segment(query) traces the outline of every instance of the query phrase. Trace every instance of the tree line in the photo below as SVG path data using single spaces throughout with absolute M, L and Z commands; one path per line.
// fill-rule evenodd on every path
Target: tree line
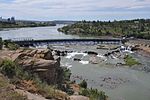
M 119 21 L 113 20 L 115 21 L 85 21 L 85 20 L 77 22 L 77 23 L 59 28 L 58 31 L 68 34 L 72 34 L 84 36 L 105 36 L 122 37 L 132 37 L 144 39 L 150 39 L 150 19 L 136 19 L 132 20 L 125 20 Z

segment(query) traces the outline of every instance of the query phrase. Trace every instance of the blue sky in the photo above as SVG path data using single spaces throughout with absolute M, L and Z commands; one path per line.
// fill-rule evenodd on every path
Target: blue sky
M 2 16 L 5 18 L 12 16 L 14 16 L 18 19 L 35 20 L 119 20 L 126 19 L 145 18 L 150 18 L 150 0 L 0 0 L 0 16 Z

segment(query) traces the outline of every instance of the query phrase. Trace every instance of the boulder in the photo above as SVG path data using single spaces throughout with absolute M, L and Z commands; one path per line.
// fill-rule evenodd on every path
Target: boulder
M 98 53 L 93 51 L 87 51 L 83 52 L 86 53 L 90 55 L 98 55 Z
M 75 61 L 81 61 L 81 59 L 77 58 L 72 59 Z
M 54 60 L 53 55 L 52 57 L 52 52 L 50 50 L 46 49 L 47 50 L 43 49 L 38 49 L 36 53 L 35 52 L 34 57 L 39 58 L 45 59 L 48 60 Z
M 98 64 L 103 62 L 104 60 L 105 62 L 105 58 L 97 57 L 98 56 L 93 56 L 89 58 L 89 63 L 94 64 Z

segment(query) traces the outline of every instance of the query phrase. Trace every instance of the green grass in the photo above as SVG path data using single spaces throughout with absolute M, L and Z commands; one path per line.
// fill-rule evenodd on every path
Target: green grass
M 105 95 L 105 92 L 101 91 L 96 90 L 98 89 L 94 89 L 90 88 L 92 89 L 87 89 L 81 88 L 80 93 L 80 95 L 86 96 L 90 98 L 90 100 L 107 100 L 108 96 Z
M 90 98 L 90 100 L 107 100 L 108 96 L 104 94 L 106 93 L 105 92 L 97 90 L 98 89 L 94 89 L 90 88 L 91 89 L 87 88 L 87 83 L 84 79 L 79 85 L 80 85 L 80 90 L 79 94 Z
M 135 59 L 131 56 L 130 55 L 126 55 L 124 58 L 124 60 L 126 64 L 126 65 L 131 66 L 135 65 L 139 65 L 140 63 Z

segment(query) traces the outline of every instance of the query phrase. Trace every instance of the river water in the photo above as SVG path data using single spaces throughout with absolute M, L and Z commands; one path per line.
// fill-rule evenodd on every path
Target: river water
M 103 63 L 95 64 L 88 64 L 88 62 L 86 62 L 87 58 L 87 55 L 85 55 L 84 62 L 81 62 L 73 61 L 70 56 L 66 57 L 62 57 L 62 59 L 61 63 L 65 65 L 65 64 L 71 66 L 72 75 L 71 79 L 77 81 L 75 82 L 79 82 L 83 79 L 87 79 L 86 80 L 88 83 L 88 87 L 97 88 L 97 89 L 105 91 L 108 96 L 109 96 L 109 100 L 150 100 L 150 73 L 144 71 L 140 71 L 132 69 L 126 66 L 125 67 L 117 66 L 117 67 L 112 64 L 107 65 Z M 68 39 L 79 38 L 81 37 L 70 35 L 66 35 L 62 33 L 57 31 L 57 28 L 64 26 L 62 25 L 56 25 L 58 26 L 46 27 L 25 28 L 23 28 L 6 31 L 0 31 L 0 36 L 4 39 L 21 38 L 30 37 L 34 39 Z M 102 55 L 108 51 L 104 50 L 99 50 L 94 46 L 84 46 L 78 45 L 76 46 L 68 46 L 63 48 L 67 49 L 65 48 L 72 49 L 82 55 L 83 51 L 89 50 L 96 51 L 102 59 Z M 133 54 L 143 65 L 140 66 L 149 66 L 150 68 L 150 58 L 146 58 L 142 56 L 135 54 Z M 110 62 L 114 63 L 118 61 L 121 59 L 117 59 L 113 60 L 111 58 Z M 108 58 L 107 61 L 109 61 Z
M 37 39 L 66 39 L 79 38 L 78 36 L 66 35 L 62 33 L 57 31 L 57 29 L 65 25 L 56 25 L 58 26 L 44 27 L 39 27 L 29 28 L 25 28 L 13 29 L 9 31 L 0 31 L 0 37 L 2 37 L 4 39 L 8 39 L 19 38 L 23 38 L 21 39 L 26 38 L 31 38 L 36 40 Z

